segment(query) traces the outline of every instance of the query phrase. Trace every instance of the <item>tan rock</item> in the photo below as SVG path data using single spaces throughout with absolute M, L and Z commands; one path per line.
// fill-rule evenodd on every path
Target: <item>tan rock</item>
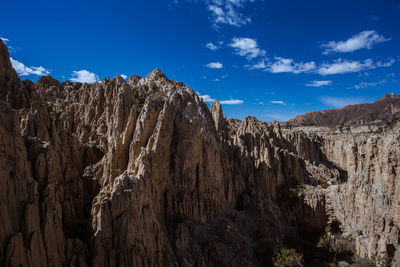
M 0 130 L 0 265 L 11 266 L 151 266 L 268 266 L 288 235 L 298 233 L 304 225 L 320 233 L 331 220 L 339 221 L 343 230 L 354 238 L 358 255 L 365 256 L 398 255 L 399 216 L 398 211 L 398 126 L 388 126 L 379 133 L 361 130 L 343 133 L 330 129 L 282 128 L 278 122 L 267 124 L 249 116 L 243 121 L 225 119 L 219 102 L 213 103 L 210 110 L 195 92 L 182 83 L 171 81 L 158 69 L 145 77 L 131 76 L 127 82 L 119 76 L 91 84 L 61 83 L 50 77 L 42 77 L 35 83 L 21 82 L 12 69 L 5 46 L 0 42 Z

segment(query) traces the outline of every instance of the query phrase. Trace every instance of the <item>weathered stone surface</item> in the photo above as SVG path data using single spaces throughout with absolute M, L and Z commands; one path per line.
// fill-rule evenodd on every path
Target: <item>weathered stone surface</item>
M 325 136 L 324 147 L 328 158 L 347 171 L 348 175 L 348 181 L 341 185 L 332 187 L 327 194 L 329 205 L 335 213 L 335 217 L 342 223 L 345 232 L 350 233 L 356 240 L 357 253 L 363 257 L 379 256 L 383 257 L 388 254 L 394 255 L 391 247 L 398 248 L 399 244 L 400 208 L 399 204 L 400 194 L 400 168 L 399 164 L 400 160 L 399 146 L 400 136 L 400 122 L 393 127 L 386 129 L 383 133 L 342 134 Z
M 35 83 L 19 80 L 10 64 L 6 48 L 0 41 L 0 185 L 0 266 L 146 266 L 267 266 L 272 264 L 272 257 L 284 243 L 288 235 L 301 235 L 307 229 L 320 233 L 331 220 L 339 221 L 344 232 L 354 238 L 359 256 L 398 254 L 398 176 L 399 127 L 391 125 L 379 132 L 340 133 L 335 130 L 317 131 L 304 128 L 283 129 L 277 122 L 267 124 L 249 116 L 242 121 L 225 119 L 219 102 L 213 103 L 210 110 L 197 94 L 182 83 L 168 80 L 160 70 L 155 70 L 145 77 L 131 76 L 127 82 L 119 76 L 91 84 L 60 82 L 50 77 L 42 77 Z
M 313 179 L 323 180 L 325 189 L 317 187 L 307 187 L 306 195 L 322 195 L 326 211 L 330 221 L 339 221 L 343 232 L 343 236 L 350 237 L 354 240 L 356 252 L 360 257 L 373 259 L 377 264 L 384 265 L 383 261 L 391 261 L 393 266 L 398 266 L 400 260 L 398 256 L 400 235 L 399 230 L 399 211 L 400 187 L 399 182 L 400 172 L 399 163 L 400 121 L 394 121 L 391 125 L 381 126 L 374 130 L 360 126 L 352 126 L 351 131 L 341 132 L 334 129 L 320 131 L 306 127 L 300 127 L 284 130 L 284 135 L 298 147 L 299 142 L 292 136 L 303 135 L 308 135 L 318 142 L 323 153 L 324 160 L 330 163 L 326 166 L 307 165 L 307 169 L 312 175 Z M 306 151 L 306 153 L 298 152 L 305 158 L 310 157 L 315 159 L 311 149 L 306 149 L 302 146 L 296 151 Z M 309 143 L 306 147 L 310 147 Z

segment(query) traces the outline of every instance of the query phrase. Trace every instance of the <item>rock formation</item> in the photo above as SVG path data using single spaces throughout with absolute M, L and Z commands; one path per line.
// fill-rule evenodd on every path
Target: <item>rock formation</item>
M 380 122 L 394 115 L 400 115 L 400 95 L 391 93 L 379 98 L 376 102 L 369 104 L 365 104 L 349 105 L 341 109 L 326 110 L 320 111 L 310 112 L 303 115 L 300 115 L 290 120 L 284 124 L 289 124 L 293 126 L 306 126 L 339 125 L 339 124 L 346 125 L 351 125 L 356 124 L 360 125 Z
M 399 124 L 383 125 L 379 131 L 357 134 L 332 130 L 311 132 L 305 127 L 283 128 L 277 123 L 267 124 L 249 116 L 243 121 L 225 119 L 219 102 L 212 103 L 211 111 L 196 93 L 182 83 L 168 80 L 160 70 L 155 70 L 145 77 L 131 76 L 127 82 L 119 76 L 91 84 L 60 82 L 48 76 L 40 78 L 37 82 L 20 81 L 11 66 L 6 46 L 0 41 L 0 217 L 0 266 L 270 266 L 282 246 L 293 246 L 304 255 L 304 265 L 321 266 L 331 260 L 335 251 L 326 256 L 314 242 L 321 238 L 336 243 L 343 237 L 354 245 L 355 255 L 377 261 L 386 257 L 395 265 L 399 260 L 399 182 Z M 339 233 L 336 238 L 325 228 L 337 225 Z

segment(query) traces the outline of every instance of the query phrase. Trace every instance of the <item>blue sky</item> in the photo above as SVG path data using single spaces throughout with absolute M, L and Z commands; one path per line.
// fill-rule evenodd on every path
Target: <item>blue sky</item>
M 203 96 L 204 101 L 216 99 L 222 102 L 225 116 L 242 119 L 249 114 L 265 121 L 277 120 L 282 121 L 309 111 L 341 107 L 347 104 L 370 102 L 387 93 L 400 93 L 400 1 L 388 0 L 331 1 L 323 0 L 294 1 L 280 0 L 178 0 L 118 1 L 8 1 L 2 4 L 2 15 L 0 19 L 0 35 L 9 48 L 13 64 L 22 79 L 36 80 L 42 75 L 50 75 L 60 80 L 93 82 L 103 78 L 122 74 L 128 76 L 134 74 L 144 76 L 158 67 L 170 78 L 182 81 Z

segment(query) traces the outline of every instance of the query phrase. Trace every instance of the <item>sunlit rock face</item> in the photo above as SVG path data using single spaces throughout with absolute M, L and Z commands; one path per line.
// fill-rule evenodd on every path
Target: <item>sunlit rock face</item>
M 36 83 L 20 81 L 10 63 L 7 48 L 0 42 L 0 241 L 0 266 L 136 266 L 268 266 L 273 264 L 273 258 L 282 246 L 288 246 L 288 236 L 301 240 L 307 232 L 320 237 L 332 222 L 339 223 L 341 235 L 352 240 L 356 253 L 362 257 L 390 257 L 394 264 L 398 258 L 399 226 L 399 124 L 395 118 L 385 125 L 341 131 L 334 127 L 282 127 L 277 123 L 267 124 L 249 116 L 243 121 L 225 119 L 219 102 L 213 103 L 210 110 L 197 94 L 184 84 L 170 80 L 158 69 L 145 77 L 131 76 L 127 82 L 119 76 L 90 84 L 60 82 L 48 76 L 40 78 Z M 319 266 L 324 261 L 312 254 L 304 254 L 304 265 Z

